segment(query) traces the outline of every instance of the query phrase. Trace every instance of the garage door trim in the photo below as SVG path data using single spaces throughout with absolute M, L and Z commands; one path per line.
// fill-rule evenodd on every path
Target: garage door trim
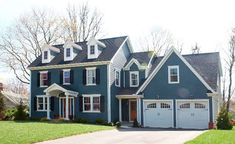
M 210 110 L 209 99 L 176 99 L 175 102 L 176 100 L 175 105 L 176 119 L 175 118 L 176 122 L 176 128 L 180 128 L 178 126 L 178 121 L 177 123 L 178 117 L 178 112 L 177 105 L 178 107 L 178 102 L 185 102 L 183 101 L 188 102 L 198 102 L 196 101 L 203 102 L 207 102 L 208 110 L 208 124 L 210 120 Z
M 166 101 L 171 102 L 172 106 L 171 108 L 172 110 L 172 128 L 174 128 L 174 103 L 173 99 L 168 100 L 170 99 L 163 99 L 159 100 L 153 99 L 143 99 L 143 110 L 142 108 L 143 114 L 143 125 L 145 128 L 145 120 L 146 122 L 145 117 L 145 112 L 144 114 L 145 110 L 144 112 L 145 108 L 145 102 L 161 102 L 164 101 L 162 102 Z

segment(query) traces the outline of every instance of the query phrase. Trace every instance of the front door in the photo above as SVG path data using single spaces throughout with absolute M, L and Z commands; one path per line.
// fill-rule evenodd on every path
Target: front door
M 136 100 L 130 100 L 130 121 L 134 121 L 137 117 L 136 104 Z
M 59 101 L 60 105 L 59 103 L 59 109 L 60 117 L 62 118 L 66 118 L 66 97 L 60 97 Z M 73 97 L 69 97 L 68 100 L 68 107 L 69 119 L 73 119 L 74 117 L 74 99 Z

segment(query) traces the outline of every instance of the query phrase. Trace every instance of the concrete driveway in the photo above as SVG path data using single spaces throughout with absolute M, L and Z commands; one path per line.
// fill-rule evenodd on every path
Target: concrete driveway
M 39 144 L 182 144 L 187 141 L 192 139 L 206 131 L 204 130 L 163 130 L 158 129 L 142 128 L 129 128 L 127 129 L 118 129 L 102 131 L 91 133 L 79 135 L 72 136 L 44 142 L 38 143 Z

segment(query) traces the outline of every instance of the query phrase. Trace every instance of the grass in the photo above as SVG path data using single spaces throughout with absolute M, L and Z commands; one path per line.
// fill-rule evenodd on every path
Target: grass
M 29 144 L 42 141 L 54 139 L 73 135 L 87 133 L 102 130 L 113 129 L 111 128 L 113 127 L 88 124 L 68 123 L 57 123 L 37 122 L 24 122 L 4 121 L 0 121 L 0 143 L 3 144 Z
M 232 130 L 210 130 L 206 132 L 194 139 L 190 141 L 186 142 L 186 144 L 235 144 L 235 128 L 234 126 Z

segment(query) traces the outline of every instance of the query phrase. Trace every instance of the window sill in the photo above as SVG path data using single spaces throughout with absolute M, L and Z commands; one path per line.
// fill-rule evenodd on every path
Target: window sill
M 99 111 L 83 111 L 83 113 L 102 113 Z
M 47 86 L 40 86 L 40 88 L 45 88 L 49 86 Z
M 96 84 L 86 84 L 86 86 L 96 86 Z
M 139 85 L 130 85 L 130 87 L 139 87 Z
M 179 82 L 168 82 L 168 84 L 179 84 Z
M 35 110 L 38 112 L 47 112 L 47 110 Z M 51 113 L 51 110 L 50 111 Z
M 71 85 L 71 83 L 63 83 L 63 85 Z

